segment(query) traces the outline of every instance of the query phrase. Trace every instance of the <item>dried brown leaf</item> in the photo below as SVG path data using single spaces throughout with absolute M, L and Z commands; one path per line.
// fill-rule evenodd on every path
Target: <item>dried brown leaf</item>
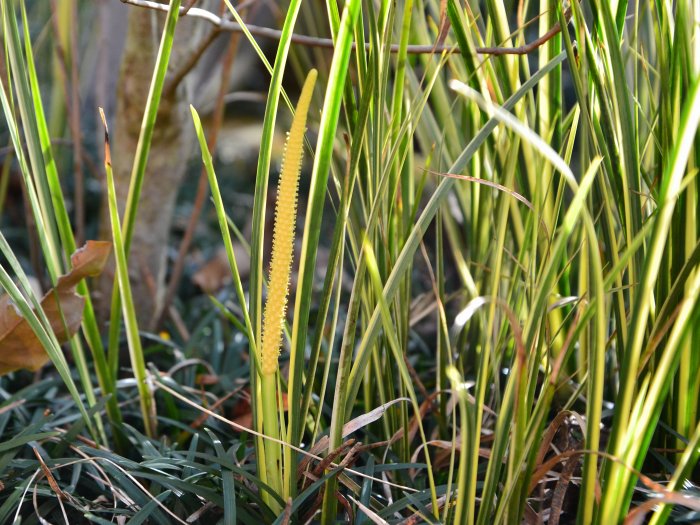
M 80 327 L 85 300 L 74 289 L 83 278 L 98 275 L 103 269 L 111 249 L 111 243 L 104 241 L 89 241 L 71 256 L 72 270 L 59 278 L 56 287 L 45 294 L 41 301 L 41 306 L 59 342 L 64 343 L 74 335 Z M 24 368 L 35 371 L 47 363 L 49 358 L 39 339 L 7 294 L 0 299 L 0 375 Z

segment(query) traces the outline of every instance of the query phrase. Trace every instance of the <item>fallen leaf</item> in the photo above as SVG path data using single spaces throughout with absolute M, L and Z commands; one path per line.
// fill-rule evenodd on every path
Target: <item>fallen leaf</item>
M 213 257 L 209 260 L 193 275 L 192 280 L 205 293 L 211 295 L 218 293 L 220 290 L 232 282 L 232 278 L 231 271 L 225 249 L 219 249 Z M 248 276 L 250 267 L 249 260 L 245 254 L 245 249 L 240 243 L 234 242 L 233 245 L 234 253 L 241 278 L 244 279 Z
M 47 292 L 41 300 L 41 306 L 60 344 L 69 340 L 80 327 L 85 300 L 74 291 L 78 283 L 84 278 L 98 275 L 103 269 L 111 249 L 111 243 L 106 241 L 89 241 L 71 256 L 72 270 L 59 278 L 55 288 Z M 49 358 L 40 341 L 9 296 L 5 295 L 0 300 L 0 375 L 24 368 L 35 371 L 48 362 Z

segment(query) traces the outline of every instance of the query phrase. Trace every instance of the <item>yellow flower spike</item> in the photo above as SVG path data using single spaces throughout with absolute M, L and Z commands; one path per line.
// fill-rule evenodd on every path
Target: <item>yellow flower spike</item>
M 301 93 L 288 137 L 286 142 L 278 188 L 273 236 L 273 243 L 268 294 L 264 312 L 261 353 L 261 371 L 263 375 L 272 375 L 277 370 L 282 331 L 287 301 L 293 254 L 295 231 L 298 187 L 303 153 L 303 141 L 308 111 L 318 71 L 312 69 L 308 74 Z

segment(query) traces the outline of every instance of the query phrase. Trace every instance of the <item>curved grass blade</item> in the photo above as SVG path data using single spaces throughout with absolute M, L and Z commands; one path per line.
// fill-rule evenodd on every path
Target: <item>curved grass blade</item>
M 116 264 L 116 270 L 119 294 L 126 327 L 126 332 L 131 363 L 138 390 L 142 419 L 147 437 L 154 438 L 158 429 L 153 395 L 148 384 L 145 363 L 132 295 L 127 263 L 126 250 L 122 237 L 122 228 L 119 220 L 116 194 L 112 170 L 107 123 L 101 107 L 100 112 L 105 131 L 105 166 L 111 226 Z

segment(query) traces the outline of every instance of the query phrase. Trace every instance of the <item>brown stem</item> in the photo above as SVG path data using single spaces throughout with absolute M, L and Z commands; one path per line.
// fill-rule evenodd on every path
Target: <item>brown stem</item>
M 185 16 L 194 5 L 195 4 L 197 0 L 190 0 L 186 5 L 181 8 L 181 16 Z

